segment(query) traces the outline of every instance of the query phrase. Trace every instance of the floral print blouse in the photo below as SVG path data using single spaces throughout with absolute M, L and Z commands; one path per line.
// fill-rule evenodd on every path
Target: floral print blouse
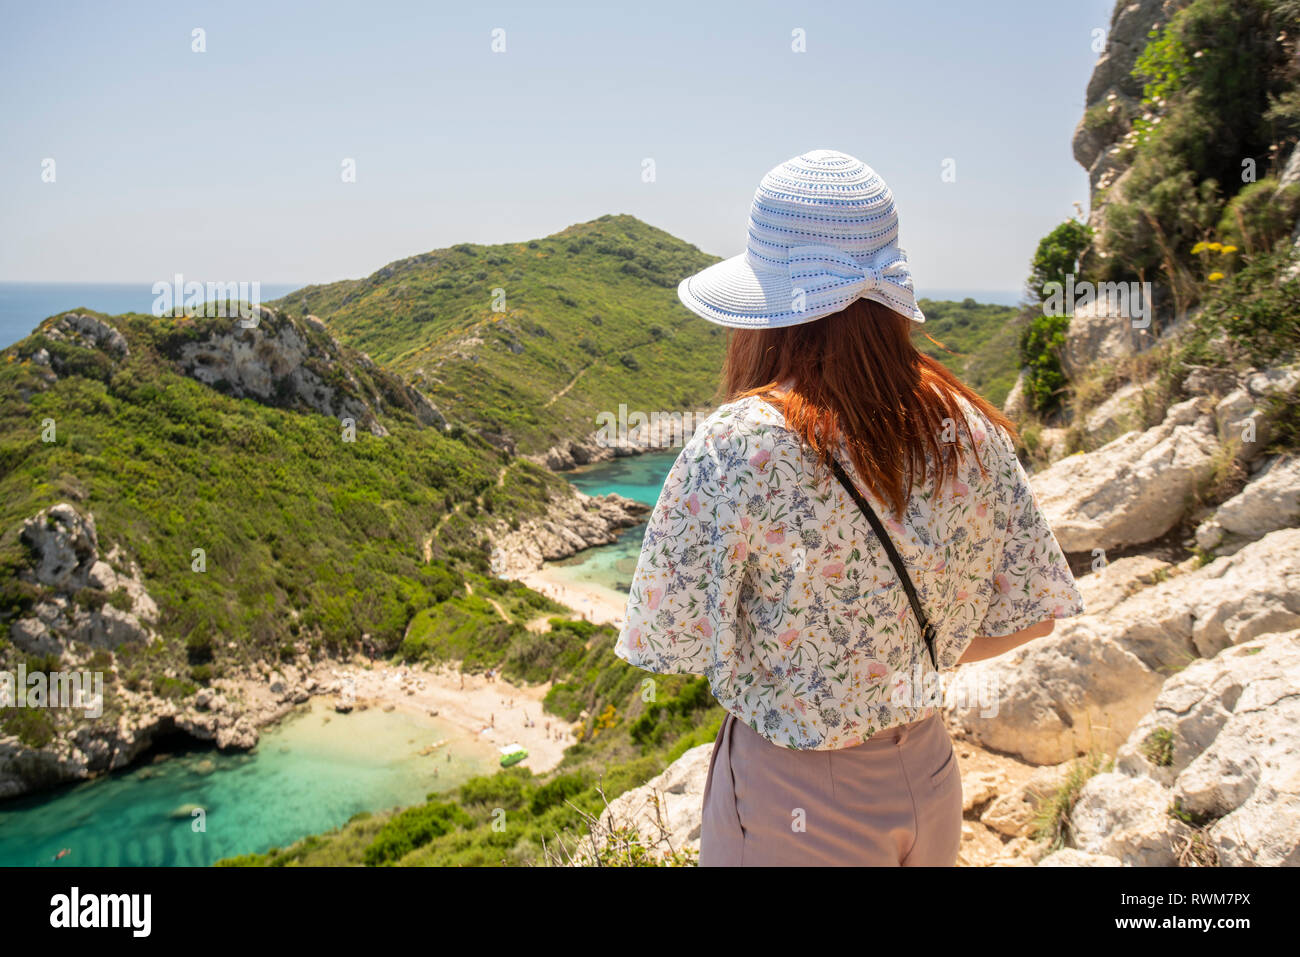
M 759 398 L 747 398 L 723 405 L 707 418 L 679 453 L 648 523 L 615 653 L 634 666 L 658 673 L 703 674 L 720 704 L 774 744 L 794 749 L 828 750 L 852 746 L 884 728 L 917 720 L 928 712 L 923 694 L 897 695 L 901 684 L 936 678 L 914 615 L 892 565 L 852 498 L 785 424 L 780 412 Z M 970 431 L 958 430 L 964 453 L 957 474 L 940 495 L 931 488 L 914 488 L 902 522 L 860 481 L 843 446 L 838 459 L 885 524 L 936 630 L 935 653 L 940 669 L 952 669 L 975 636 L 1005 636 L 1047 619 L 1082 614 L 1082 597 L 1007 436 L 964 402 Z M 974 438 L 986 475 L 969 453 Z

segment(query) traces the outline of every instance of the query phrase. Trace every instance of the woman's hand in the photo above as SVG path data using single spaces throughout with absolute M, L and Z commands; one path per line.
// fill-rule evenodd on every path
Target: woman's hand
M 1031 640 L 1050 634 L 1054 630 L 1055 619 L 1048 619 L 1007 636 L 989 637 L 979 636 L 974 639 L 958 660 L 958 664 L 969 663 L 995 657 L 1015 648 Z

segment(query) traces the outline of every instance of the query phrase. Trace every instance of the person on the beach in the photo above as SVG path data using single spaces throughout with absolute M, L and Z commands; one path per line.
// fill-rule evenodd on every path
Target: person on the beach
M 631 664 L 657 673 L 703 674 L 726 713 L 715 742 L 704 793 L 700 865 L 955 865 L 961 841 L 962 789 L 956 754 L 939 712 L 946 681 L 957 664 L 993 657 L 1051 632 L 1055 619 L 1082 614 L 1081 594 L 1016 456 L 1013 426 L 1005 416 L 912 343 L 913 323 L 922 323 L 891 192 L 879 175 L 851 155 L 821 149 L 792 159 L 766 174 L 751 205 L 746 252 L 683 279 L 677 293 L 689 310 L 730 329 L 722 380 L 723 404 L 696 430 L 673 464 L 647 526 L 615 652 Z

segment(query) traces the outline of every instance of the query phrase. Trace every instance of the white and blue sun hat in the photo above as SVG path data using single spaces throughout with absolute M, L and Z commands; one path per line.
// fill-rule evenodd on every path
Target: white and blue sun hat
M 915 321 L 926 321 L 917 304 L 907 257 L 898 244 L 899 222 L 892 193 L 881 177 L 857 158 L 831 150 L 814 150 L 787 161 L 765 175 L 756 192 L 749 217 L 747 250 L 684 279 L 677 288 L 681 301 L 693 312 L 720 325 L 744 328 L 776 328 L 808 322 L 841 310 L 859 297 L 875 301 Z

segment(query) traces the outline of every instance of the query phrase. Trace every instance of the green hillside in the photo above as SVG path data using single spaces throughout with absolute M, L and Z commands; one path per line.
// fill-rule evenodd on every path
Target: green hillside
M 715 261 L 698 249 L 628 215 L 609 215 L 538 240 L 491 246 L 463 244 L 394 262 L 365 279 L 307 287 L 280 299 L 280 305 L 322 318 L 341 339 L 414 381 L 453 420 L 515 445 L 521 453 L 539 452 L 562 440 L 583 437 L 596 430 L 595 415 L 626 402 L 630 410 L 691 410 L 711 404 L 726 341 L 722 328 L 696 319 L 677 300 L 675 288 L 682 277 Z
M 354 441 L 345 441 L 339 421 L 322 414 L 233 397 L 179 373 L 175 360 L 187 343 L 204 342 L 232 327 L 232 320 L 88 315 L 121 335 L 126 354 L 54 337 L 54 318 L 0 356 L 0 635 L 48 596 L 47 589 L 18 576 L 32 559 L 19 534 L 24 520 L 61 501 L 95 517 L 101 555 L 116 545 L 138 564 L 159 610 L 160 645 L 123 645 L 99 659 L 134 689 L 159 682 L 184 695 L 235 666 L 294 657 L 296 643 L 316 654 L 351 652 L 366 632 L 380 648 L 396 649 L 412 615 L 450 600 L 481 619 L 483 642 L 504 646 L 524 632 L 463 597 L 466 579 L 498 592 L 523 620 L 560 607 L 518 585 L 489 582 L 479 540 L 481 519 L 513 521 L 541 513 L 564 481 L 522 459 L 509 459 L 470 432 L 425 426 L 401 406 L 398 381 L 346 352 L 320 367 L 351 400 L 387 398 L 379 435 L 357 427 Z M 331 349 L 326 333 L 279 315 L 263 322 L 262 331 L 295 332 L 323 350 Z M 74 599 L 86 608 L 117 599 L 86 587 Z M 21 651 L 0 636 L 0 667 L 14 667 Z M 430 531 L 453 509 L 456 517 L 442 524 L 426 563 L 423 550 Z M 206 568 L 193 569 L 193 549 L 203 549 Z M 54 425 L 54 441 L 42 441 L 47 422 Z
M 115 567 L 134 559 L 158 608 L 157 641 L 129 640 L 98 649 L 70 641 L 67 655 L 37 658 L 0 636 L 0 669 L 54 670 L 91 663 L 105 675 L 105 710 L 97 720 L 68 709 L 0 708 L 0 731 L 37 750 L 71 734 L 104 736 L 139 711 L 120 691 L 184 702 L 217 679 L 249 668 L 358 651 L 366 634 L 379 652 L 399 660 L 457 660 L 469 671 L 493 667 L 510 680 L 554 683 L 544 707 L 569 724 L 588 714 L 581 743 L 569 749 L 561 770 L 534 781 L 524 769 L 473 782 L 479 801 L 538 816 L 531 834 L 540 840 L 576 823 L 569 799 L 597 809 L 597 779 L 618 791 L 655 775 L 683 735 L 709 736 L 717 710 L 699 683 L 683 677 L 658 679 L 658 703 L 645 704 L 642 674 L 613 656 L 614 630 L 562 617 L 568 610 L 521 584 L 491 577 L 482 543 L 484 526 L 539 516 L 568 483 L 526 460 L 509 456 L 464 429 L 422 424 L 397 378 L 334 343 L 323 329 L 281 313 L 264 317 L 256 333 L 234 331 L 233 320 L 101 315 L 80 310 L 75 328 L 65 315 L 46 320 L 34 334 L 0 353 L 0 634 L 44 602 L 64 600 L 24 574 L 34 559 L 20 535 L 24 520 L 61 501 L 95 518 L 100 555 L 121 547 Z M 265 401 L 233 396 L 237 383 L 225 377 L 208 386 L 183 373 L 194 345 L 208 358 L 233 339 L 279 375 Z M 282 360 L 304 342 L 306 361 L 353 407 L 386 410 L 347 442 L 338 419 L 301 406 Z M 461 834 L 462 861 L 493 864 L 501 858 L 500 843 Z M 394 861 L 409 841 L 400 826 L 363 854 L 372 864 Z M 85 586 L 70 597 L 77 607 L 131 606 L 130 597 Z M 538 634 L 524 625 L 550 613 L 550 630 Z M 533 861 L 540 848 L 525 841 L 516 859 Z M 193 567 L 195 548 L 205 551 L 205 568 Z M 41 440 L 51 421 L 54 441 Z
M 1014 384 L 1019 370 L 1017 308 L 979 303 L 969 298 L 961 302 L 921 299 L 920 304 L 927 321 L 913 330 L 913 340 L 921 351 L 941 362 L 995 405 L 1001 406 Z

